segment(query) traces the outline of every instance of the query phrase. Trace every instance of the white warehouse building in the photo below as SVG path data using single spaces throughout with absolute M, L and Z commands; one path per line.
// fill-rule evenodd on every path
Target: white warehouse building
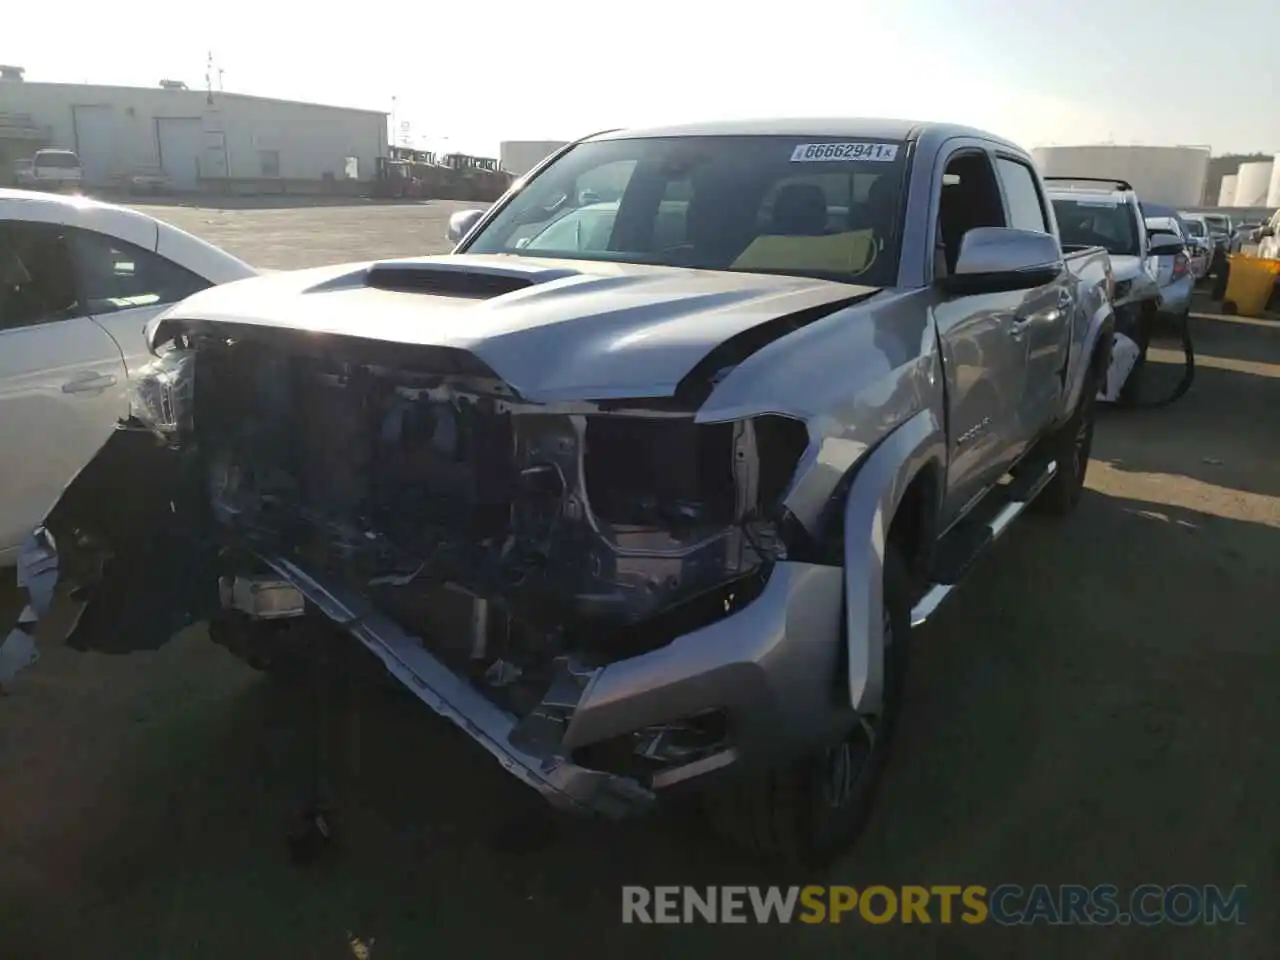
M 1262 207 L 1267 205 L 1268 193 L 1273 171 L 1273 161 L 1255 161 L 1243 163 L 1238 167 L 1232 205 L 1239 207 Z
M 303 189 L 329 181 L 374 179 L 378 158 L 388 155 L 387 113 L 188 88 L 172 81 L 153 88 L 27 82 L 11 67 L 0 81 L 0 180 L 8 174 L 9 161 L 29 156 L 40 146 L 69 148 L 79 155 L 87 184 L 102 187 L 134 173 L 163 171 L 174 190 L 220 189 L 276 182 L 275 189 Z
M 1032 155 L 1043 176 L 1117 177 L 1132 184 L 1141 200 L 1174 207 L 1188 207 L 1201 205 L 1211 151 L 1206 147 L 1179 147 L 1097 145 L 1093 146 L 1050 146 L 1033 149 Z

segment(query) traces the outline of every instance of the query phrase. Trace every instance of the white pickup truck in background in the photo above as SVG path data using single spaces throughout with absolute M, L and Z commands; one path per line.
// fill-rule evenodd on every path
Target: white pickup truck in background
M 80 159 L 74 151 L 64 149 L 48 148 L 37 151 L 32 159 L 31 178 L 30 184 L 34 189 L 51 190 L 79 189 L 84 178 Z

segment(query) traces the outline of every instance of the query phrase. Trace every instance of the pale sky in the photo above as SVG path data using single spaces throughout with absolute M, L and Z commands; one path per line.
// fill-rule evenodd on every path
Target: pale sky
M 414 145 L 494 155 L 502 139 L 569 139 L 609 127 L 753 116 L 888 116 L 963 122 L 1002 134 L 1029 148 L 1045 144 L 1104 142 L 1212 146 L 1214 153 L 1280 150 L 1280 0 L 1060 0 L 788 0 L 778 3 L 648 0 L 613 7 L 598 0 L 507 0 L 309 5 L 243 0 L 175 6 L 171 0 L 134 0 L 125 6 L 70 0 L 57 5 L 59 29 L 17 29 L 0 32 L 0 62 L 24 66 L 27 80 L 154 86 L 163 78 L 204 87 L 207 55 L 212 52 L 226 91 L 380 109 L 410 123 Z

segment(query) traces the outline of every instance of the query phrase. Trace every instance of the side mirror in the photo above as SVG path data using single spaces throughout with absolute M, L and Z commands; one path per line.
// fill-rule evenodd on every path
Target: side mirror
M 1048 233 L 1001 227 L 982 227 L 969 230 L 963 236 L 955 270 L 944 281 L 945 288 L 952 294 L 974 294 L 1031 289 L 1051 282 L 1060 276 L 1065 268 L 1062 249 L 1057 238 Z
M 484 210 L 472 209 L 455 212 L 450 217 L 447 229 L 447 239 L 455 244 L 461 241 L 470 231 L 484 214 Z
M 1162 233 L 1153 235 L 1149 239 L 1149 251 L 1151 256 L 1172 256 L 1184 250 L 1184 243 L 1174 235 Z
M 1275 235 L 1275 231 L 1270 225 L 1260 227 L 1256 234 L 1258 240 L 1271 237 Z

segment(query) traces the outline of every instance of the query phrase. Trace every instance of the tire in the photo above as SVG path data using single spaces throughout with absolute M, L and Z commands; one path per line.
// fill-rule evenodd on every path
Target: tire
M 704 798 L 704 811 L 713 829 L 727 841 L 756 859 L 792 865 L 822 866 L 848 850 L 861 835 L 871 810 L 901 709 L 910 632 L 911 582 L 900 553 L 891 544 L 886 553 L 884 575 L 884 604 L 886 637 L 884 707 L 880 717 L 857 725 L 844 740 L 785 767 L 746 781 L 729 784 Z
M 1043 441 L 1045 448 L 1045 459 L 1057 462 L 1057 472 L 1032 505 L 1038 512 L 1052 516 L 1064 517 L 1072 513 L 1077 507 L 1083 491 L 1093 441 L 1096 417 L 1097 374 L 1091 374 L 1085 382 L 1077 409 L 1069 420 Z

